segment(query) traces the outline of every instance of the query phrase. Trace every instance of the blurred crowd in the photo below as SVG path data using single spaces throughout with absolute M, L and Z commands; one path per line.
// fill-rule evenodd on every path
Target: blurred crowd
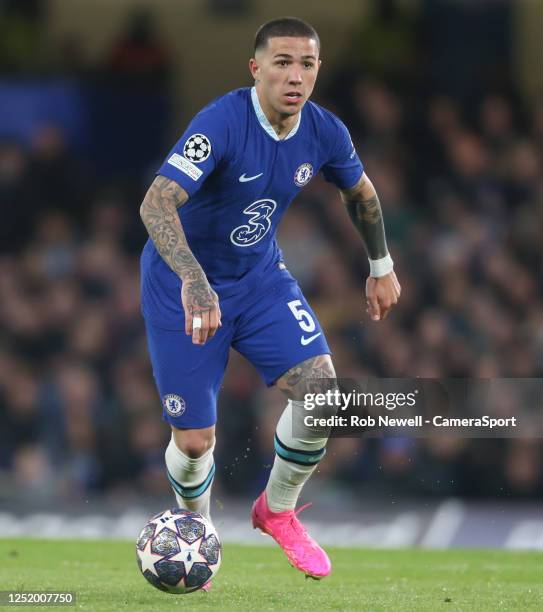
M 283 221 L 279 238 L 287 266 L 299 282 L 325 329 L 339 377 L 540 377 L 543 372 L 543 276 L 540 240 L 543 236 L 543 103 L 527 108 L 509 93 L 486 94 L 467 105 L 452 95 L 407 96 L 384 79 L 359 77 L 338 95 L 329 94 L 325 104 L 342 116 L 383 205 L 389 245 L 402 288 L 401 302 L 385 321 L 374 324 L 366 317 L 363 293 L 368 261 L 335 188 L 317 178 L 300 194 Z M 59 125 L 42 125 L 26 146 L 15 139 L 0 140 L 0 425 L 0 498 L 19 494 L 35 500 L 83 500 L 98 495 L 131 501 L 168 493 L 163 454 L 169 435 L 152 377 L 139 306 L 139 253 L 147 237 L 137 212 L 153 170 L 138 184 L 102 182 L 88 163 L 70 151 L 69 140 Z M 343 489 L 355 494 L 531 497 L 543 495 L 543 444 L 537 438 L 505 440 L 372 438 L 331 440 L 317 477 L 323 489 Z M 233 351 L 219 401 L 216 495 L 251 495 L 261 489 L 273 460 L 273 430 L 286 402 L 276 389 L 266 389 L 251 365 Z

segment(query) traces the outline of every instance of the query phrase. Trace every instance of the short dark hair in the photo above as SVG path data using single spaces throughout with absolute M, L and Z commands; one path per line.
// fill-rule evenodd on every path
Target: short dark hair
M 315 39 L 320 52 L 320 39 L 316 31 L 311 25 L 300 19 L 292 17 L 284 17 L 269 21 L 261 26 L 256 33 L 255 37 L 254 48 L 255 53 L 259 49 L 263 48 L 267 45 L 269 38 L 280 37 L 301 37 Z

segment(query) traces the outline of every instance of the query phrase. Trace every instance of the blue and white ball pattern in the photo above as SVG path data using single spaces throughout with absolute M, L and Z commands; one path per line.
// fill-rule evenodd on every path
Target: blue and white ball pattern
M 163 591 L 179 594 L 189 593 L 198 590 L 216 575 L 221 563 L 221 546 L 215 529 L 211 523 L 199 514 L 182 509 L 176 508 L 155 515 L 145 526 L 141 532 L 136 544 L 137 561 L 141 572 L 150 584 Z

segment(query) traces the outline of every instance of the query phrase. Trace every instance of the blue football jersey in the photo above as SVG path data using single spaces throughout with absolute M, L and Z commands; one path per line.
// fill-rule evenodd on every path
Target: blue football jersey
M 353 187 L 363 174 L 363 168 L 346 127 L 334 114 L 314 103 L 308 101 L 301 110 L 297 123 L 284 139 L 279 139 L 261 108 L 255 87 L 237 89 L 215 100 L 196 115 L 169 154 L 157 173 L 176 181 L 189 195 L 189 201 L 178 210 L 189 246 L 220 298 L 243 290 L 249 280 L 281 260 L 281 252 L 276 241 L 277 227 L 288 206 L 301 189 L 321 170 L 325 179 L 343 189 Z M 143 314 L 154 322 L 165 325 L 179 324 L 181 280 L 163 260 L 149 238 L 144 248 L 141 260 Z

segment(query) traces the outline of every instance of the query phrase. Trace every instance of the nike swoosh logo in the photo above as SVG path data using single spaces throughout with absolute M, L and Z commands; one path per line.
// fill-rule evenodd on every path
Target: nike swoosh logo
M 245 173 L 240 176 L 239 178 L 239 182 L 248 182 L 258 178 L 263 175 L 263 171 L 262 173 L 249 177 L 246 176 Z
M 312 342 L 314 340 L 321 335 L 322 331 L 308 338 L 304 338 L 306 337 L 302 336 L 300 341 L 303 346 L 305 346 Z

